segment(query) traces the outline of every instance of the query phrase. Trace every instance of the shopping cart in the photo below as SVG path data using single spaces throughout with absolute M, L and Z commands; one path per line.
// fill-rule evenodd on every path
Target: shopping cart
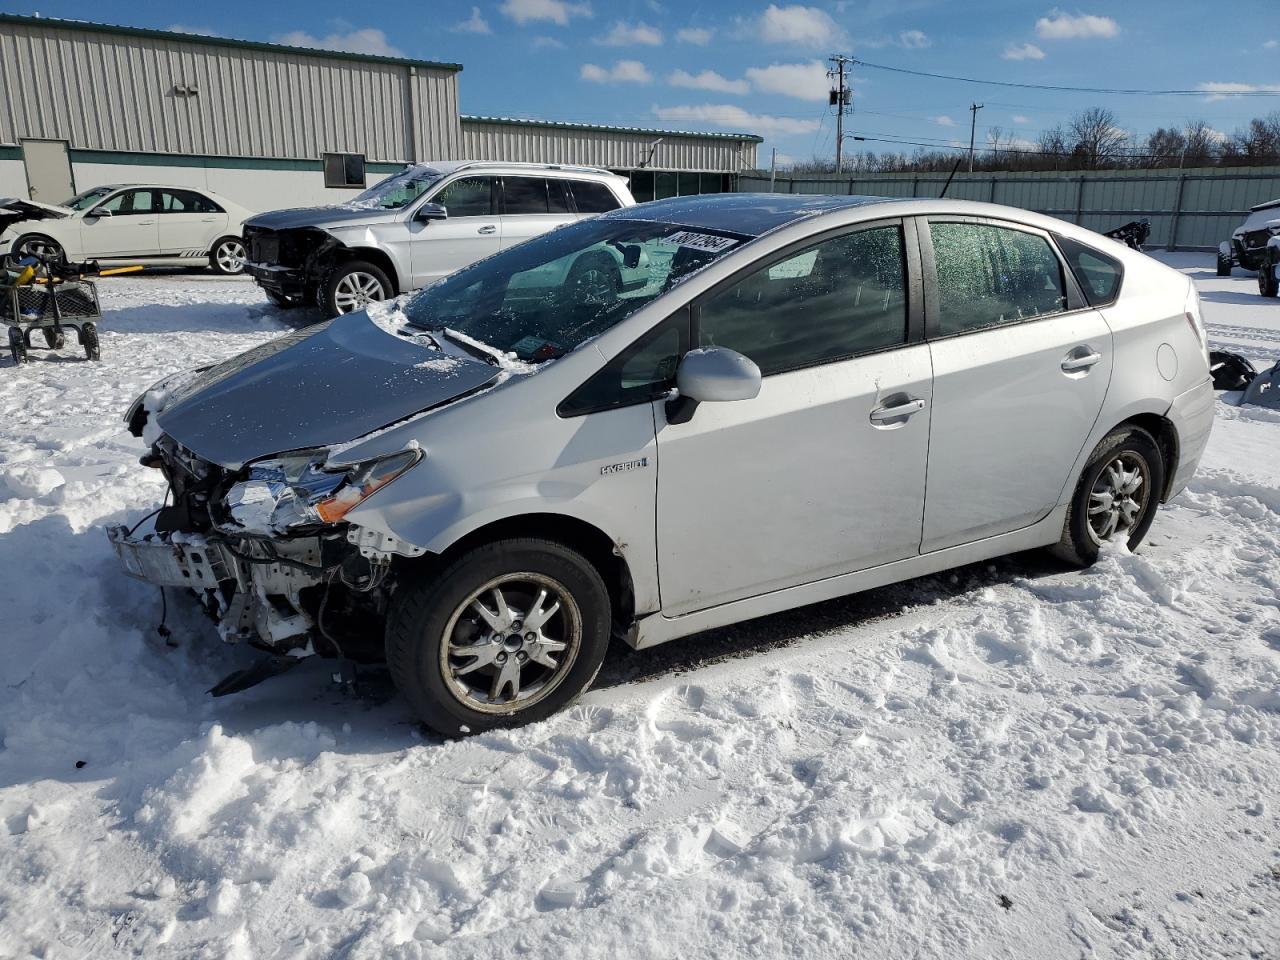
M 88 360 L 101 360 L 97 323 L 101 315 L 96 285 L 84 278 L 108 273 L 131 272 L 139 268 L 118 268 L 103 272 L 95 262 L 76 264 L 29 254 L 20 260 L 8 262 L 0 278 L 0 321 L 8 327 L 9 352 L 16 365 L 28 362 L 34 334 L 39 329 L 47 349 L 56 350 L 64 348 L 68 329 L 74 332 Z

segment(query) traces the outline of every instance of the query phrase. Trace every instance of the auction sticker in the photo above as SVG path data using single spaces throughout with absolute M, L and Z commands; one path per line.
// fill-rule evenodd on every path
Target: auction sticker
M 737 245 L 739 241 L 733 238 L 687 231 L 683 231 L 665 238 L 666 241 L 678 246 L 694 248 L 710 252 L 718 253 Z

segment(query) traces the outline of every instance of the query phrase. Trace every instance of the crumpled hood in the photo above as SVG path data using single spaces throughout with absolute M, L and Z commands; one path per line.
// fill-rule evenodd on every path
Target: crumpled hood
M 342 204 L 322 206 L 293 208 L 269 212 L 255 216 L 245 222 L 245 227 L 281 230 L 309 227 L 324 228 L 352 225 L 381 223 L 394 221 L 402 211 Z
M 455 400 L 497 380 L 500 370 L 442 339 L 443 350 L 433 349 L 423 337 L 404 338 L 384 331 L 363 313 L 352 313 L 313 328 L 276 339 L 210 368 L 180 387 L 165 403 L 156 420 L 161 430 L 204 459 L 231 468 L 285 451 L 350 442 L 424 410 Z
M 0 231 L 17 222 L 64 218 L 72 214 L 70 209 L 40 202 L 9 197 L 0 197 Z

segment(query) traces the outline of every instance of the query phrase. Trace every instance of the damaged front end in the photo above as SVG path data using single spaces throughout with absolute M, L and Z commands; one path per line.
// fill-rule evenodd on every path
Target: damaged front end
M 246 269 L 263 289 L 275 298 L 309 304 L 314 303 L 316 293 L 326 282 L 342 244 L 331 234 L 319 227 L 308 227 L 275 229 L 246 223 L 244 234 L 248 256 Z
M 363 463 L 330 468 L 324 448 L 299 451 L 232 470 L 204 460 L 163 434 L 142 461 L 165 472 L 173 500 L 133 529 L 120 525 L 108 528 L 108 536 L 127 574 L 162 587 L 184 587 L 193 591 L 227 642 L 245 641 L 278 657 L 298 659 L 315 654 L 365 661 L 382 659 L 382 633 L 368 628 L 384 619 L 388 580 L 394 556 L 416 556 L 424 552 L 345 521 L 347 512 L 417 463 L 422 452 L 415 448 Z

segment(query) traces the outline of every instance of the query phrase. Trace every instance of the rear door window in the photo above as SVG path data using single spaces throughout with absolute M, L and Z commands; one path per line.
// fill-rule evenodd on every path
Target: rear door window
M 578 212 L 588 214 L 607 212 L 619 208 L 621 204 L 611 190 L 602 183 L 591 181 L 572 181 L 572 188 Z
M 936 336 L 950 336 L 988 327 L 1024 321 L 1063 312 L 1067 309 L 1066 286 L 1061 264 L 1050 243 L 1042 235 L 991 224 L 955 222 L 930 222 L 929 227 L 935 261 L 938 299 L 934 320 Z
M 503 181 L 504 193 L 504 205 L 503 212 L 508 215 L 545 214 L 550 212 L 548 201 L 547 182 L 544 178 L 528 177 L 505 177 Z

